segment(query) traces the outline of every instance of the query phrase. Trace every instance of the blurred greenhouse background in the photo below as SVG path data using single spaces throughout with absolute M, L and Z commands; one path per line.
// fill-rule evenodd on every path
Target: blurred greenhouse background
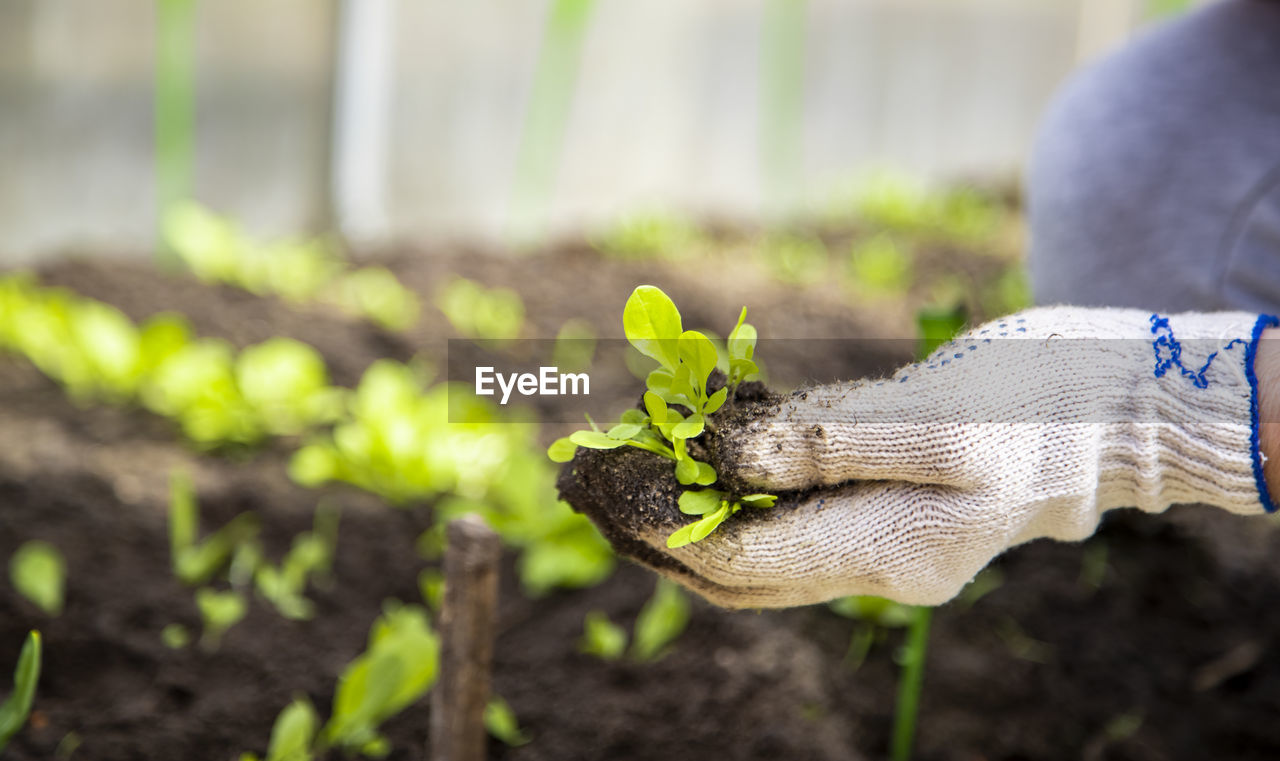
M 981 179 L 1008 183 L 1015 179 L 1039 115 L 1055 88 L 1076 65 L 1121 42 L 1147 19 L 1185 3 L 1132 0 L 654 0 L 441 1 L 189 0 L 9 0 L 0 6 L 0 263 L 12 265 L 72 251 L 146 255 L 154 248 L 159 205 L 154 166 L 157 8 L 190 9 L 195 121 L 189 194 L 265 236 L 338 228 L 355 244 L 427 238 L 502 240 L 512 235 L 582 229 L 640 209 L 676 210 L 695 216 L 747 221 L 819 207 L 875 167 L 892 167 L 929 180 Z

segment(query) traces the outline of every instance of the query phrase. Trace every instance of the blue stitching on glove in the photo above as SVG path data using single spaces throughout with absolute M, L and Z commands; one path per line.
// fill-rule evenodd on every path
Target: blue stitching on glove
M 1201 368 L 1195 372 L 1183 366 L 1181 356 L 1182 348 L 1180 343 L 1174 336 L 1167 317 L 1161 317 L 1157 314 L 1152 314 L 1150 318 L 1152 334 L 1158 336 L 1152 344 L 1155 357 L 1154 377 L 1161 378 L 1173 367 L 1177 367 L 1183 377 L 1190 379 L 1196 388 L 1204 389 L 1208 387 L 1209 383 L 1205 375 L 1213 361 L 1220 352 L 1229 350 L 1238 344 L 1245 343 L 1241 338 L 1234 339 L 1222 348 L 1209 354 Z M 1161 334 L 1161 329 L 1167 333 Z
M 1267 328 L 1280 326 L 1280 320 L 1275 315 L 1260 315 L 1255 324 L 1245 353 L 1245 373 L 1250 386 L 1251 399 L 1250 403 L 1251 423 L 1250 446 L 1253 473 L 1260 501 L 1266 512 L 1271 513 L 1276 511 L 1276 506 L 1273 502 L 1264 477 L 1262 457 L 1260 450 L 1260 410 L 1257 378 L 1254 366 L 1257 347 L 1262 333 Z

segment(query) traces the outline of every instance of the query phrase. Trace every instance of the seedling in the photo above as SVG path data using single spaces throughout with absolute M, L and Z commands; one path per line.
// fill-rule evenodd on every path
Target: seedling
M 660 364 L 648 374 L 643 399 L 644 410 L 631 409 L 622 414 L 621 421 L 604 433 L 588 418 L 593 430 L 577 432 L 552 444 L 547 453 L 554 462 L 569 462 L 578 446 L 596 449 L 613 449 L 628 445 L 641 448 L 675 461 L 675 474 L 679 484 L 708 486 L 716 482 L 718 476 L 711 465 L 696 460 L 688 453 L 688 441 L 701 435 L 707 429 L 709 416 L 719 410 L 739 384 L 759 370 L 753 359 L 757 335 L 754 327 L 745 322 L 745 307 L 727 341 L 728 385 L 712 392 L 707 384 L 720 359 L 715 344 L 700 331 L 684 330 L 678 310 L 668 296 L 655 286 L 641 285 L 634 290 L 624 308 L 623 325 L 626 338 L 636 350 Z M 702 539 L 744 504 L 756 507 L 772 506 L 766 495 L 750 495 L 744 498 L 727 500 L 722 510 L 718 505 L 696 514 L 705 518 L 679 530 L 667 541 L 672 548 Z
M 10 740 L 24 725 L 30 713 L 41 668 L 41 634 L 34 630 L 29 632 L 27 639 L 22 647 L 14 674 L 14 689 L 0 706 L 0 753 L 4 750 Z
M 174 574 L 184 584 L 194 586 L 207 583 L 229 562 L 238 547 L 255 537 L 259 529 L 257 518 L 250 513 L 243 513 L 201 542 L 196 539 L 199 528 L 199 511 L 190 477 L 181 471 L 174 471 L 170 481 L 170 510 L 169 514 L 171 557 Z
M 701 231 L 690 222 L 675 215 L 656 213 L 627 216 L 591 239 L 593 247 L 609 258 L 640 260 L 681 258 L 691 248 L 701 244 L 703 237 Z
M 334 697 L 332 716 L 318 735 L 315 751 L 338 747 L 347 752 L 375 756 L 385 755 L 389 747 L 387 740 L 377 730 L 383 722 L 422 697 L 436 680 L 438 668 L 439 644 L 437 637 L 428 624 L 426 611 L 422 607 L 389 602 L 372 628 L 368 649 L 351 662 L 341 676 Z
M 631 653 L 632 657 L 639 661 L 653 661 L 664 655 L 668 647 L 686 628 L 689 617 L 689 603 L 683 591 L 675 583 L 659 578 L 653 595 L 640 611 L 635 624 Z
M 202 618 L 203 626 L 200 644 L 203 649 L 210 652 L 217 650 L 225 633 L 247 614 L 247 603 L 241 593 L 234 591 L 218 591 L 207 587 L 196 590 L 195 601 Z
M 44 541 L 32 540 L 21 545 L 10 559 L 10 576 L 15 589 L 49 616 L 59 616 L 63 607 L 66 570 L 63 555 L 52 545 Z
M 273 726 L 267 751 L 265 761 L 310 761 L 315 756 L 312 749 L 319 720 L 315 708 L 305 696 L 297 696 L 278 716 Z M 240 761 L 258 761 L 258 756 L 251 753 L 245 753 L 240 756 Z
M 612 622 L 603 611 L 593 610 L 586 614 L 583 621 L 583 633 L 579 645 L 580 652 L 598 657 L 604 660 L 616 660 L 624 653 L 627 645 L 628 635 L 624 628 Z
M 323 578 L 330 572 L 337 542 L 338 512 L 321 505 L 316 511 L 313 530 L 296 536 L 290 549 L 278 567 L 262 561 L 260 551 L 252 573 L 258 593 L 273 605 L 282 616 L 294 620 L 308 620 L 314 615 L 314 604 L 303 595 L 310 578 Z
M 186 201 L 167 210 L 164 221 L 164 240 L 193 273 L 203 281 L 225 283 L 262 295 L 273 294 L 295 303 L 318 301 L 333 304 L 347 314 L 368 320 L 389 330 L 403 330 L 412 326 L 418 318 L 419 304 L 416 295 L 405 287 L 384 267 L 351 268 L 333 241 L 323 238 L 308 240 L 283 240 L 265 244 L 251 239 L 232 221 L 218 216 L 194 202 Z
M 729 517 L 745 507 L 758 508 L 767 508 L 776 505 L 777 496 L 765 494 L 751 494 L 732 499 L 727 493 L 712 489 L 699 490 L 701 491 L 686 490 L 680 496 L 678 501 L 681 512 L 688 515 L 700 516 L 698 521 L 688 524 L 674 532 L 667 538 L 667 547 L 675 548 L 699 541 L 711 533 Z
M 163 627 L 160 634 L 161 640 L 164 645 L 171 649 L 181 649 L 186 647 L 190 642 L 191 634 L 183 625 L 176 623 L 170 623 Z
M 493 696 L 486 705 L 483 718 L 484 725 L 489 734 L 508 746 L 517 747 L 528 743 L 529 739 L 520 728 L 516 715 L 507 702 L 501 696 Z
M 467 338 L 500 341 L 518 338 L 524 321 L 524 305 L 519 295 L 508 288 L 487 288 L 473 281 L 458 277 L 442 287 L 436 297 L 436 306 L 442 311 L 458 333 Z

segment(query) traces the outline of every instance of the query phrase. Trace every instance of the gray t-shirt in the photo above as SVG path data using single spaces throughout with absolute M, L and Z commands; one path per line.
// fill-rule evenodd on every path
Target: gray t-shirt
M 1265 312 L 1280 311 L 1280 3 L 1269 0 L 1224 0 L 1150 29 L 1123 49 L 1076 74 L 1050 106 L 1033 154 L 1027 178 L 1031 276 L 1036 303 L 1134 307 L 1162 311 L 1238 309 Z

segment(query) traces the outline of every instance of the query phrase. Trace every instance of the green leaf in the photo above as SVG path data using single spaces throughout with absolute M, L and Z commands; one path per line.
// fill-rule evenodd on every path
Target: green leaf
M 698 462 L 687 456 L 677 460 L 675 471 L 678 482 L 684 485 L 689 485 L 694 483 L 699 473 Z
M 643 285 L 636 288 L 626 302 L 623 318 L 624 333 L 631 344 L 642 353 L 656 360 L 664 367 L 673 371 L 678 366 L 680 357 L 677 340 L 683 331 L 680 315 L 671 299 L 655 286 Z
M 685 546 L 692 542 L 692 533 L 695 523 L 690 523 L 677 530 L 668 536 L 666 544 L 668 548 L 677 548 Z
M 703 408 L 703 412 L 708 415 L 712 414 L 720 409 L 726 401 L 728 393 L 728 387 L 721 389 L 713 394 L 708 399 Z
M 723 500 L 724 496 L 722 492 L 711 489 L 704 490 L 686 490 L 681 493 L 678 502 L 680 511 L 685 514 L 692 515 L 703 515 L 718 508 Z
M 309 761 L 313 758 L 312 745 L 318 724 L 318 716 L 312 704 L 304 697 L 295 697 L 288 707 L 282 710 L 274 723 L 267 752 L 266 761 Z
M 777 496 L 765 494 L 751 494 L 743 497 L 739 500 L 743 505 L 755 508 L 766 508 L 774 506 L 777 500 Z
M 625 445 L 626 441 L 613 439 L 602 433 L 594 431 L 577 431 L 570 436 L 569 440 L 576 445 L 593 449 L 613 449 Z
M 619 423 L 611 428 L 606 434 L 608 438 L 622 441 L 626 441 L 635 437 L 643 428 L 641 425 L 630 423 Z
M 683 591 L 673 582 L 659 578 L 654 593 L 641 610 L 636 621 L 631 655 L 639 661 L 648 661 L 660 657 L 669 644 L 685 630 L 689 617 L 689 603 Z
M 694 479 L 694 484 L 707 486 L 715 483 L 718 477 L 714 468 L 710 465 L 706 463 L 695 461 L 698 468 L 698 472 Z
M 547 455 L 551 461 L 559 463 L 566 463 L 571 461 L 577 448 L 577 444 L 572 441 L 570 437 L 562 437 L 553 442 L 547 450 Z
M 485 708 L 483 718 L 484 724 L 488 733 L 507 745 L 515 747 L 528 743 L 529 739 L 520 729 L 516 716 L 506 701 L 499 696 L 495 696 L 488 701 Z
M 728 516 L 730 512 L 730 505 L 725 501 L 719 509 L 693 524 L 692 530 L 690 536 L 692 542 L 700 541 L 714 531 Z
M 642 410 L 634 409 L 628 409 L 621 414 L 619 422 L 636 424 L 643 427 L 648 424 L 649 419 Z
M 195 600 L 202 617 L 204 628 L 201 639 L 202 646 L 208 650 L 216 650 L 224 633 L 241 620 L 247 612 L 247 603 L 242 595 L 234 591 L 220 592 L 210 588 L 202 588 L 196 591 Z
M 651 423 L 656 426 L 666 423 L 668 410 L 667 406 L 660 396 L 652 391 L 646 391 L 643 398 L 645 407 L 649 415 Z
M 927 358 L 937 347 L 952 339 L 962 331 L 967 321 L 967 313 L 963 303 L 952 307 L 932 307 L 921 309 L 917 314 L 917 323 L 920 339 L 917 358 L 922 360 Z
M 687 439 L 693 438 L 699 435 L 704 431 L 705 425 L 705 417 L 701 414 L 694 414 L 677 425 L 673 427 L 671 433 L 674 438 Z
M 12 692 L 4 702 L 0 704 L 0 752 L 4 749 L 8 742 L 25 724 L 33 703 L 41 666 L 41 636 L 39 631 L 31 630 L 21 650 L 14 674 L 14 687 Z
M 649 390 L 661 396 L 669 394 L 674 377 L 672 372 L 661 368 L 649 372 L 646 378 L 646 385 Z
M 754 361 L 747 359 L 735 359 L 730 361 L 730 374 L 732 379 L 739 381 L 743 380 L 759 372 L 759 367 Z
M 57 617 L 63 609 L 66 570 L 63 557 L 56 547 L 43 541 L 33 540 L 22 544 L 10 559 L 10 578 L 16 590 L 48 615 Z
M 718 357 L 714 344 L 701 332 L 690 330 L 680 334 L 679 353 L 683 364 L 688 366 L 692 374 L 692 378 L 695 394 L 699 399 L 705 396 L 705 387 L 707 379 L 715 368 Z

